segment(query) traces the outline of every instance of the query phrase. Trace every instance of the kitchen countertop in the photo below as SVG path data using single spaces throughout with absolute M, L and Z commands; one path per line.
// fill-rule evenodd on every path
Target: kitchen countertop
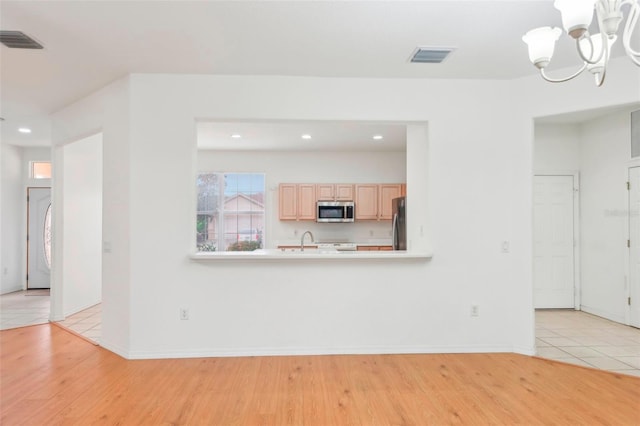
M 353 242 L 349 241 L 335 241 L 337 242 L 329 241 L 318 241 L 312 242 L 307 239 L 304 245 L 306 247 L 315 247 L 319 245 L 324 244 L 341 243 L 354 244 L 358 246 L 392 246 L 392 241 L 388 239 L 376 239 L 361 241 L 357 241 Z M 284 241 L 278 241 L 276 246 L 296 247 L 300 246 L 299 240 L 288 240 Z
M 432 257 L 432 252 L 389 251 L 356 251 L 308 250 L 303 252 L 299 251 L 284 251 L 280 249 L 262 249 L 249 252 L 203 252 L 191 254 L 190 257 L 193 260 L 205 261 L 233 260 L 248 260 L 252 261 L 257 260 L 284 261 L 310 260 L 353 261 L 372 259 L 383 261 L 384 260 L 421 259 L 425 260 Z

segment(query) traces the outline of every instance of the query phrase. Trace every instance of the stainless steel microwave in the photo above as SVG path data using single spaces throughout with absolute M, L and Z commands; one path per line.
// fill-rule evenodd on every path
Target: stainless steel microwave
M 338 201 L 334 202 L 328 201 L 318 201 L 316 209 L 316 221 L 319 222 L 333 223 L 350 222 L 354 222 L 355 214 L 355 205 L 353 201 Z

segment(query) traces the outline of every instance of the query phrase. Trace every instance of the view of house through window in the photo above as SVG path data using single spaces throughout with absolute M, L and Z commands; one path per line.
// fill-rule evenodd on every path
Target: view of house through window
M 197 202 L 197 251 L 252 251 L 263 247 L 265 216 L 265 174 L 239 173 L 221 173 L 213 172 L 199 174 L 197 180 L 198 197 Z

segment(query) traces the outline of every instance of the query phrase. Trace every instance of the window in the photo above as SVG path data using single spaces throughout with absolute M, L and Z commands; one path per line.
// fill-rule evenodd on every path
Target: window
M 51 162 L 39 162 L 35 161 L 31 163 L 31 178 L 36 179 L 51 179 Z
M 198 197 L 197 202 L 197 248 L 199 252 L 208 251 L 252 251 L 263 247 L 265 217 L 265 174 L 239 173 L 215 173 L 199 173 L 197 180 Z

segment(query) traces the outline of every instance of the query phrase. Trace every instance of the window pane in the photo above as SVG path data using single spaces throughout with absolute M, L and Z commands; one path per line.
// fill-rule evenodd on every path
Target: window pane
M 45 216 L 43 231 L 43 239 L 45 259 L 47 267 L 51 270 L 51 204 L 49 204 Z
M 51 179 L 51 162 L 32 162 L 31 177 L 35 179 Z
M 199 174 L 197 180 L 198 197 L 197 202 L 197 237 L 198 251 L 216 251 L 217 247 L 218 206 L 219 190 L 219 179 L 217 174 Z
M 264 231 L 264 204 L 265 180 L 263 174 L 240 173 L 210 173 L 198 175 L 198 251 L 251 251 L 263 247 Z M 216 201 L 212 202 L 213 197 Z

